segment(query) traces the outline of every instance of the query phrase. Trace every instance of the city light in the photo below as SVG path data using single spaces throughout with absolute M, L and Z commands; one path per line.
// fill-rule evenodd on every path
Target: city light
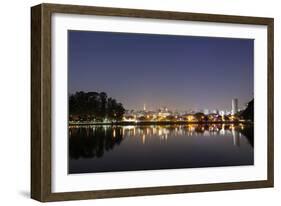
M 103 124 L 122 123 L 127 124 L 156 123 L 238 123 L 245 123 L 252 120 L 244 119 L 238 107 L 238 99 L 232 99 L 230 106 L 232 110 L 217 110 L 219 109 L 211 110 L 207 109 L 194 111 L 189 110 L 189 112 L 185 111 L 171 110 L 167 107 L 162 107 L 156 110 L 149 110 L 144 103 L 142 110 L 126 110 L 120 120 L 113 120 L 105 117 L 102 121 L 96 121 L 95 117 L 86 121 L 72 115 L 69 122 L 71 124 Z M 214 112 L 208 112 L 212 110 Z M 116 116 L 116 113 L 113 114 Z

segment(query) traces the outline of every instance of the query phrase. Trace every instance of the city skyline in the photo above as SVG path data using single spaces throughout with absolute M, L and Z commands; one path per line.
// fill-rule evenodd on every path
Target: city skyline
M 231 101 L 235 98 L 239 99 L 239 109 L 253 98 L 253 39 L 238 39 L 205 37 L 138 34 L 103 32 L 69 31 L 68 36 L 69 48 L 68 52 L 69 78 L 69 93 L 74 93 L 78 91 L 88 91 L 104 92 L 121 102 L 126 109 L 142 109 L 145 103 L 147 110 L 155 110 L 165 106 L 172 110 L 202 110 L 207 109 L 231 110 Z

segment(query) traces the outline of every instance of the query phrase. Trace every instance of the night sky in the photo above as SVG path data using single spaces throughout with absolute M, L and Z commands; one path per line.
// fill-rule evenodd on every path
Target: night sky
M 68 82 L 70 94 L 80 91 L 86 91 L 106 92 L 108 96 L 114 98 L 127 109 L 142 109 L 145 102 L 147 110 L 153 110 L 165 106 L 173 110 L 185 111 L 190 110 L 210 109 L 231 110 L 231 99 L 238 98 L 240 107 L 253 98 L 253 85 L 254 39 L 219 38 L 166 35 L 103 32 L 81 31 L 68 31 Z

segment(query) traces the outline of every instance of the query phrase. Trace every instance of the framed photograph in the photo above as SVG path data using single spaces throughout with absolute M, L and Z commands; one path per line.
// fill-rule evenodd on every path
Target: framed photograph
M 130 196 L 228 190 L 273 187 L 274 178 L 273 157 L 274 152 L 273 133 L 273 18 L 268 18 L 190 13 L 67 5 L 41 4 L 31 8 L 31 104 L 32 115 L 31 142 L 31 197 L 42 202 Z

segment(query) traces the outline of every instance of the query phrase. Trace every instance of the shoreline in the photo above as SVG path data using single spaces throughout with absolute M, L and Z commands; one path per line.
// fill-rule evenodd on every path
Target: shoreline
M 143 121 L 141 122 L 111 122 L 107 123 L 99 122 L 78 122 L 80 123 L 69 122 L 68 126 L 86 126 L 95 125 L 99 126 L 106 125 L 110 126 L 121 125 L 119 126 L 128 125 L 175 125 L 194 124 L 240 124 L 238 123 L 247 124 L 251 124 L 253 125 L 254 123 L 250 121 L 224 121 L 226 122 L 218 121 L 210 121 L 206 122 L 204 121 L 200 122 L 196 122 L 178 121 L 161 121 L 157 122 L 149 121 Z

